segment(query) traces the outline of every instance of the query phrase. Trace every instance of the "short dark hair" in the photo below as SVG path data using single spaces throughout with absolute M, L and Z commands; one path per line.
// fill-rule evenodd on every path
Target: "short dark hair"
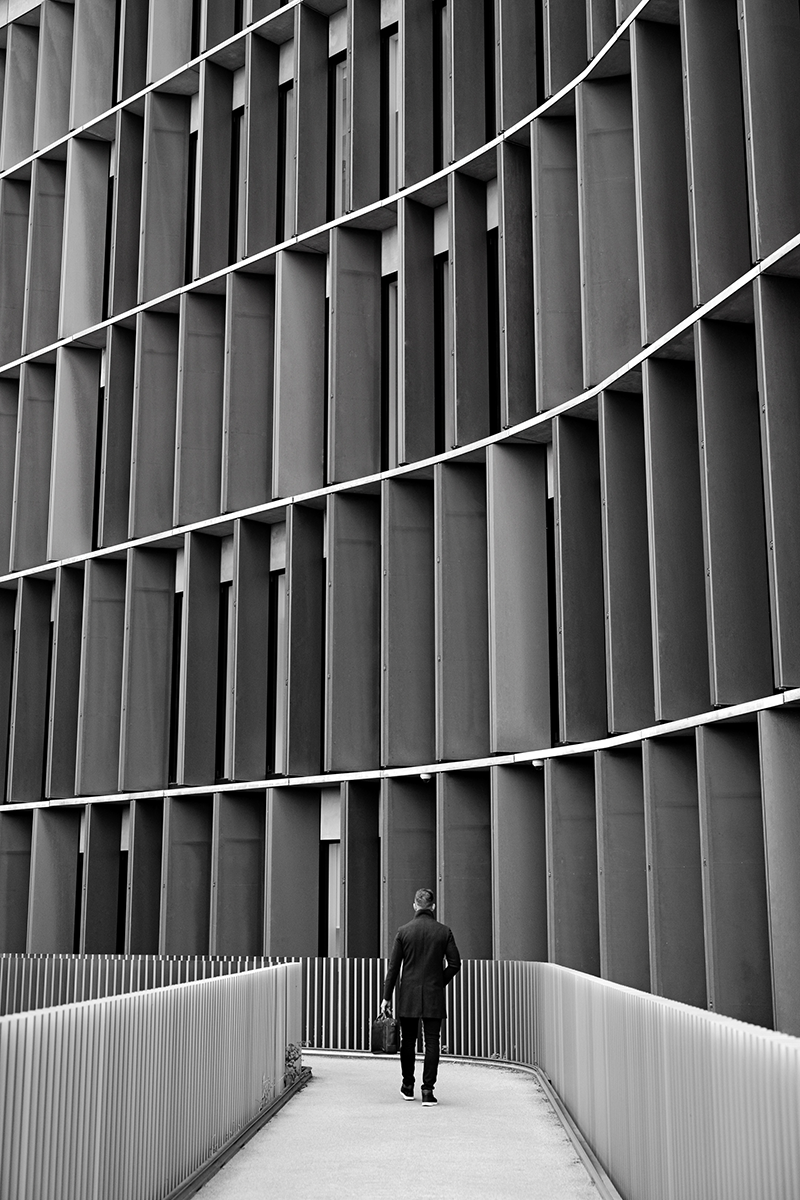
M 421 888 L 415 893 L 414 903 L 421 909 L 431 909 L 434 905 L 435 899 L 433 891 L 427 888 Z

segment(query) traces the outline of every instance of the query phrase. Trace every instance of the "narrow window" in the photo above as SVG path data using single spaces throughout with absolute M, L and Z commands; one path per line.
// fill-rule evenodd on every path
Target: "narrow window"
M 484 0 L 484 44 L 485 66 L 485 136 L 487 141 L 493 139 L 497 133 L 496 108 L 495 23 L 494 6 L 494 0 Z
M 294 235 L 295 157 L 295 104 L 293 82 L 290 81 L 280 87 L 278 101 L 278 171 L 276 240 L 280 242 Z
M 187 196 L 186 229 L 184 283 L 190 283 L 194 277 L 194 247 L 197 153 L 198 135 L 196 131 L 189 134 Z
M 329 458 L 330 386 L 330 296 L 326 291 L 324 319 L 324 379 L 323 402 L 323 479 L 327 482 L 332 482 L 328 477 Z
M 50 733 L 50 710 L 52 690 L 53 656 L 55 633 L 55 625 L 52 613 L 52 606 L 54 602 L 54 597 L 51 592 L 51 617 L 49 627 L 48 654 L 46 682 L 45 705 L 45 711 L 46 717 L 42 756 L 41 799 L 47 798 L 47 789 L 46 782 L 47 770 L 48 748 Z
M 382 278 L 382 317 L 381 393 L 382 404 L 381 435 L 381 471 L 398 466 L 399 442 L 398 383 L 398 291 L 397 275 L 393 274 Z
M 73 936 L 73 954 L 81 953 L 81 930 L 83 906 L 84 860 L 87 813 L 88 809 L 84 808 L 80 815 L 80 823 L 75 890 Z
M 536 89 L 536 107 L 540 106 L 545 101 L 544 70 L 544 53 L 535 53 Z M 535 0 L 535 46 L 544 47 L 544 25 L 543 0 Z
M 201 0 L 192 0 L 191 30 L 190 49 L 190 56 L 192 60 L 199 55 L 200 51 L 201 2 Z
M 234 33 L 241 32 L 244 27 L 244 4 L 243 0 L 234 0 Z
M 449 163 L 451 158 L 450 111 L 450 73 L 449 30 L 447 0 L 435 0 L 433 7 L 433 119 L 434 123 L 433 140 L 434 171 L 440 170 Z
M 2 743 L 6 764 L 9 760 L 9 753 L 11 718 L 13 711 L 12 699 L 13 695 L 13 670 L 9 670 L 8 674 L 6 694 L 5 698 L 7 718 L 4 730 L 0 730 L 0 745 Z M 12 663 L 15 661 L 15 655 L 17 632 L 15 620 L 8 646 L 8 661 Z
M 499 432 L 502 425 L 501 419 L 500 336 L 499 286 L 499 239 L 497 226 L 486 232 L 487 272 L 488 348 L 489 390 L 489 424 L 491 433 Z
M 171 784 L 177 782 L 179 710 L 180 698 L 180 679 L 182 604 L 183 596 L 182 592 L 176 592 L 174 599 L 172 639 L 171 670 L 169 750 L 168 782 Z
M 398 26 L 394 24 L 382 30 L 381 60 L 381 195 L 385 196 L 393 194 L 398 190 L 399 168 L 398 154 L 399 150 L 399 42 Z
M 320 842 L 319 919 L 319 953 L 321 957 L 338 957 L 342 955 L 341 900 L 341 842 L 324 840 Z
M 453 350 L 453 330 L 451 305 L 448 300 L 450 276 L 449 256 L 446 251 L 434 257 L 434 415 L 435 453 L 439 454 L 452 447 L 453 383 L 452 360 Z
M 328 192 L 327 207 L 329 220 L 342 216 L 347 210 L 349 142 L 348 93 L 348 65 L 346 51 L 329 60 L 328 148 Z
M 120 67 L 121 19 L 122 0 L 115 0 L 114 36 L 113 51 L 112 80 L 111 97 L 114 104 L 122 98 L 119 93 Z
M 318 923 L 318 957 L 328 957 L 328 911 L 330 887 L 329 870 L 330 866 L 329 843 L 325 841 L 319 841 L 319 885 L 318 890 L 319 900 Z
M 234 263 L 244 256 L 244 210 L 245 196 L 244 175 L 245 161 L 244 146 L 245 124 L 245 108 L 242 106 L 232 111 L 230 181 L 229 226 L 229 240 L 228 263 Z
M 267 756 L 268 772 L 277 775 L 285 775 L 286 691 L 286 680 L 288 664 L 287 609 L 287 591 L 285 570 L 270 572 L 269 643 L 268 682 L 268 733 Z
M 323 545 L 322 550 L 323 566 L 318 583 L 319 587 L 319 613 L 320 617 L 319 632 L 320 659 L 317 665 L 319 684 L 319 734 L 318 751 L 321 762 L 324 756 L 326 717 L 326 688 L 325 684 L 327 631 L 327 611 L 331 600 L 328 585 L 327 559 L 328 555 L 328 520 L 326 511 L 323 515 Z
M 115 948 L 116 954 L 125 954 L 125 946 L 128 888 L 128 863 L 130 840 L 130 805 L 124 805 L 121 814 L 120 845 L 117 896 L 117 910 Z
M 445 447 L 444 397 L 445 387 L 444 337 L 446 298 L 444 273 L 447 262 L 446 253 L 434 258 L 434 454 L 443 454 Z
M 215 780 L 220 781 L 230 777 L 227 772 L 226 754 L 228 725 L 229 667 L 229 631 L 231 627 L 232 581 L 225 581 L 220 584 L 217 660 L 216 744 L 215 749 Z
M 333 841 L 328 843 L 329 864 L 328 875 L 329 886 L 328 899 L 328 957 L 340 957 L 343 951 L 342 940 L 342 928 L 341 849 L 341 841 Z
M 278 572 L 270 570 L 269 579 L 268 613 L 267 630 L 267 698 L 266 743 L 265 751 L 267 776 L 276 774 L 276 730 L 278 691 L 280 684 L 278 673 L 278 655 L 277 651 L 278 633 Z
M 83 875 L 84 853 L 81 849 L 77 857 L 76 883 L 75 892 L 73 946 L 73 954 L 80 954 L 81 929 L 83 901 Z M 85 809 L 81 819 L 85 820 Z
M 104 246 L 103 270 L 102 319 L 105 319 L 111 315 L 111 270 L 113 247 L 113 224 L 115 179 L 114 172 L 114 147 L 112 146 L 110 167 L 107 185 Z
M 128 850 L 121 850 L 119 857 L 119 868 L 117 894 L 117 914 L 115 944 L 115 953 L 120 954 L 125 954 L 125 936 L 127 901 Z
M 559 689 L 558 666 L 559 661 L 558 642 L 558 632 L 556 622 L 551 619 L 548 623 L 550 668 L 549 672 L 551 737 L 553 746 L 560 744 L 559 702 Z M 557 610 L 557 580 L 558 576 L 555 551 L 555 511 L 553 494 L 547 498 L 546 509 L 547 581 L 549 610 L 553 615 Z M 548 446 L 548 455 L 552 447 Z
M 100 522 L 102 499 L 103 453 L 105 411 L 105 382 L 103 372 L 105 354 L 103 354 L 101 369 L 101 380 L 97 398 L 97 409 L 96 428 L 92 527 L 92 549 L 99 549 Z
M 279 88 L 278 99 L 277 163 L 276 227 L 275 232 L 276 243 L 283 241 L 286 218 L 286 163 L 287 141 L 287 85 L 283 85 Z

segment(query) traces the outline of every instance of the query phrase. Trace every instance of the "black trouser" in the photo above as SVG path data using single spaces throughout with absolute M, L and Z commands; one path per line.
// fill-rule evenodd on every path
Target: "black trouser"
M 437 1078 L 440 1050 L 440 1038 L 441 1018 L 424 1018 L 400 1018 L 401 1033 L 402 1035 L 400 1057 L 403 1081 L 404 1085 L 413 1085 L 415 1076 L 415 1052 L 420 1020 L 423 1026 L 425 1050 L 422 1085 L 423 1089 L 433 1089 Z

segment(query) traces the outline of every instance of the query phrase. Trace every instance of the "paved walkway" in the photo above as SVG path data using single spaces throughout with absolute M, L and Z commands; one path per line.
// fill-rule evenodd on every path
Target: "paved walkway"
M 312 1069 L 313 1079 L 198 1193 L 200 1200 L 319 1200 L 364 1197 L 370 1200 L 495 1200 L 524 1197 L 528 1200 L 599 1200 L 597 1191 L 553 1109 L 532 1074 L 501 1067 L 446 1061 L 440 1066 L 437 1109 L 423 1108 L 418 1097 L 412 1105 L 399 1097 L 399 1059 L 307 1055 L 305 1061 Z

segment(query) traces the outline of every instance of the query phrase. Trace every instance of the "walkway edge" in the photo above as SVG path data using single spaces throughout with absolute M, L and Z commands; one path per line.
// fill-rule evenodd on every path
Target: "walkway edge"
M 292 1097 L 308 1083 L 312 1075 L 311 1067 L 303 1067 L 298 1079 L 282 1092 L 280 1096 L 261 1112 L 232 1139 L 221 1148 L 214 1157 L 205 1163 L 167 1196 L 165 1200 L 187 1200 L 201 1189 Z
M 571 1116 L 549 1079 L 539 1067 L 529 1068 L 537 1077 L 553 1108 L 561 1121 L 577 1152 L 599 1192 L 603 1200 L 625 1200 L 620 1193 Z
M 586 1140 L 550 1081 L 540 1067 L 504 1059 L 442 1054 L 441 1063 L 451 1061 L 510 1068 L 532 1074 L 536 1077 L 596 1188 L 602 1200 L 624 1200 L 600 1161 Z M 394 1057 L 374 1055 L 369 1051 L 304 1048 L 304 1055 L 324 1057 L 329 1056 L 359 1058 Z

